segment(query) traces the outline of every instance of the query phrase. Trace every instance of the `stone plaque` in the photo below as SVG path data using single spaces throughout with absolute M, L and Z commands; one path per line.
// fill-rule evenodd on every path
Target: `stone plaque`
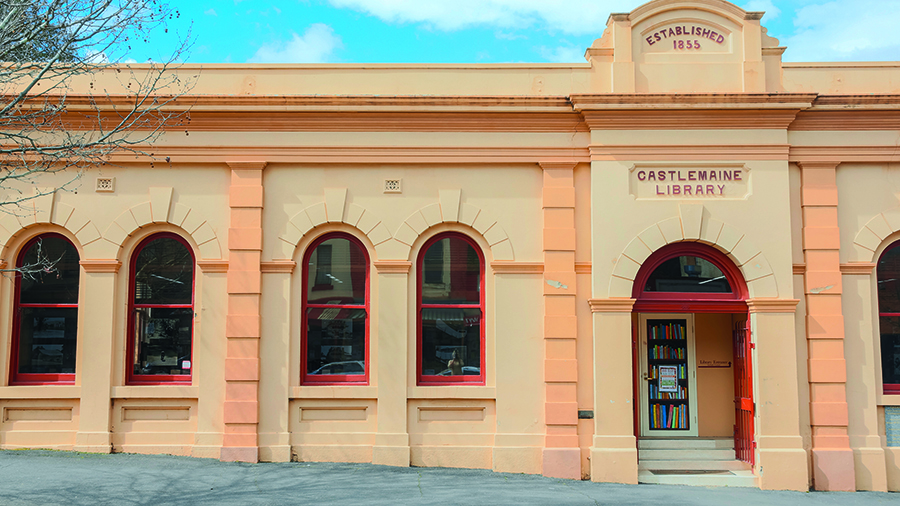
M 629 181 L 630 192 L 637 199 L 671 199 L 680 200 L 745 199 L 750 193 L 750 170 L 742 164 L 723 165 L 673 164 L 640 164 L 630 168 Z
M 884 410 L 887 445 L 889 447 L 900 447 L 900 406 L 885 406 Z
M 668 52 L 681 53 L 721 52 L 728 51 L 731 35 L 728 30 L 723 27 L 713 25 L 697 20 L 671 21 L 654 27 L 642 33 L 643 43 L 643 52 L 648 53 L 664 53 Z

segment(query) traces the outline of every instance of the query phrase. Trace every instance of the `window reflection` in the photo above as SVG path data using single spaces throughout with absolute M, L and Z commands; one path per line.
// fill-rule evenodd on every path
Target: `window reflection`
M 645 291 L 650 292 L 710 293 L 732 293 L 732 289 L 723 272 L 711 262 L 702 258 L 694 256 L 679 256 L 665 261 L 652 272 L 645 285 Z

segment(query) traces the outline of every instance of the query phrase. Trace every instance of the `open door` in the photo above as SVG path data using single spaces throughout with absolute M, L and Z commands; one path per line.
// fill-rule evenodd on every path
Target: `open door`
M 751 351 L 754 346 L 751 342 L 750 323 L 749 319 L 737 322 L 734 327 L 734 356 L 735 418 L 734 434 L 736 458 L 753 466 L 755 461 L 754 419 L 755 404 L 753 398 L 753 392 Z

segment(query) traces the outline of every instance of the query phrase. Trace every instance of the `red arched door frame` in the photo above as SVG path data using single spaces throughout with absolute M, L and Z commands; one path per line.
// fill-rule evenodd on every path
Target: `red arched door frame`
M 747 313 L 748 289 L 740 270 L 726 255 L 710 246 L 694 242 L 673 243 L 656 251 L 643 263 L 635 279 L 632 292 L 635 302 L 633 312 L 638 313 Z M 753 465 L 755 451 L 753 409 L 751 349 L 748 314 L 746 322 L 734 329 L 734 355 L 736 413 L 735 418 L 735 449 L 737 458 Z M 732 293 L 656 292 L 646 291 L 646 284 L 652 273 L 666 261 L 682 256 L 694 256 L 709 261 L 721 271 L 732 289 Z M 639 407 L 637 374 L 633 372 L 634 416 L 634 426 L 635 436 L 639 436 Z M 633 325 L 633 371 L 638 371 L 638 328 Z
M 635 300 L 634 312 L 688 312 L 711 313 L 739 313 L 747 311 L 746 301 L 748 294 L 746 284 L 737 266 L 725 255 L 712 247 L 699 243 L 686 242 L 672 244 L 655 251 L 642 265 L 633 284 L 632 296 Z M 665 261 L 680 256 L 694 256 L 709 261 L 722 271 L 732 289 L 731 293 L 645 292 L 648 277 Z

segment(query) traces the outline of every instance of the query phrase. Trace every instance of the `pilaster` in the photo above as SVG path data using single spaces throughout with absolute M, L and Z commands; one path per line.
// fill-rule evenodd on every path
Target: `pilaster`
M 82 260 L 80 263 L 83 271 L 81 300 L 92 302 L 81 305 L 79 319 L 78 354 L 81 358 L 77 370 L 80 377 L 81 395 L 79 410 L 79 424 L 73 449 L 82 452 L 111 453 L 110 405 L 111 401 L 113 347 L 115 322 L 116 274 L 122 263 L 116 260 Z
M 259 390 L 259 460 L 269 462 L 286 462 L 291 460 L 291 449 L 289 419 L 290 381 L 284 381 L 290 374 L 290 323 L 291 279 L 297 262 L 284 261 L 261 262 L 263 293 L 261 301 L 261 334 L 268 336 L 260 342 L 260 358 L 261 368 Z
M 580 451 L 578 441 L 577 367 L 576 342 L 577 338 L 575 253 L 575 212 L 574 163 L 542 163 L 543 173 L 544 327 L 544 345 L 545 441 L 542 459 L 542 473 L 546 476 L 560 478 L 581 479 Z
M 259 414 L 260 338 L 261 262 L 262 238 L 262 213 L 264 202 L 262 178 L 266 162 L 227 162 L 232 171 L 229 201 L 231 212 L 228 237 L 229 265 L 227 276 L 228 305 L 225 330 L 226 341 L 224 422 L 225 431 L 220 459 L 226 461 L 257 462 L 259 458 L 258 427 Z
M 409 375 L 408 364 L 408 294 L 409 273 L 412 263 L 405 261 L 376 261 L 374 265 L 378 277 L 377 286 L 378 297 L 377 342 L 373 343 L 377 348 L 377 357 L 373 362 L 371 379 L 377 383 L 377 424 L 372 456 L 372 464 L 408 467 L 410 463 L 410 449 L 407 422 L 407 383 Z
M 634 422 L 632 354 L 632 312 L 635 299 L 629 298 L 590 299 L 593 323 L 594 355 L 593 359 L 594 385 L 594 434 L 591 449 L 591 480 L 597 482 L 609 482 L 637 484 L 638 476 L 638 461 L 637 442 L 634 432 Z
M 835 163 L 801 163 L 801 204 L 803 219 L 803 249 L 807 268 L 804 278 L 804 289 L 807 310 L 806 323 L 809 358 L 810 411 L 813 460 L 813 483 L 816 490 L 851 491 L 856 490 L 854 458 L 850 448 L 848 431 L 849 419 L 846 391 L 847 371 L 844 348 L 844 326 L 842 304 L 842 281 L 839 256 L 840 243 L 837 206 L 838 198 Z

